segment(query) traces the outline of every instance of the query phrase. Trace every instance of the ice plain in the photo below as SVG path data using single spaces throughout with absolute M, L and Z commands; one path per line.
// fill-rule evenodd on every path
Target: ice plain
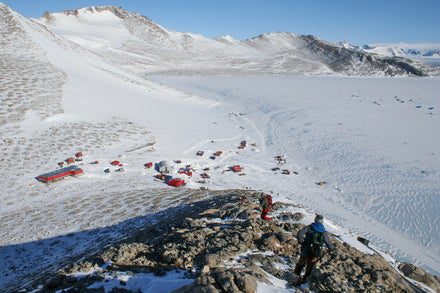
M 80 254 L 93 246 L 96 240 L 108 241 L 125 235 L 126 229 L 110 231 L 106 227 L 190 200 L 192 190 L 174 191 L 152 178 L 153 172 L 142 167 L 148 161 L 179 159 L 199 170 L 209 167 L 211 178 L 202 184 L 197 176 L 188 179 L 188 188 L 206 187 L 210 189 L 249 188 L 273 192 L 276 200 L 288 200 L 302 204 L 311 212 L 321 212 L 336 224 L 368 238 L 376 245 L 402 260 L 411 260 L 434 272 L 440 272 L 440 235 L 438 226 L 440 161 L 438 151 L 440 144 L 439 130 L 440 82 L 435 78 L 369 78 L 334 76 L 244 75 L 215 75 L 215 69 L 208 69 L 209 75 L 181 76 L 183 71 L 169 72 L 165 75 L 145 75 L 138 61 L 146 56 L 115 53 L 118 42 L 107 43 L 105 31 L 86 43 L 78 35 L 65 39 L 32 21 L 7 10 L 6 25 L 2 26 L 1 78 L 0 146 L 2 165 L 0 187 L 1 210 L 0 253 L 5 263 L 1 285 L 56 263 L 67 253 Z M 85 156 L 80 164 L 86 174 L 79 178 L 70 178 L 48 187 L 34 180 L 36 175 L 56 168 L 56 164 L 77 151 L 83 151 Z M 280 167 L 299 174 L 284 175 L 270 170 L 277 165 L 274 155 L 286 155 L 286 163 Z M 114 158 L 124 162 L 125 172 L 105 174 L 104 170 Z M 244 176 L 225 171 L 234 163 L 244 166 Z M 210 153 L 222 149 L 225 155 L 215 160 L 209 159 Z M 244 150 L 236 149 L 242 139 L 251 145 Z M 74 242 L 65 237 L 70 233 L 80 233 Z M 137 40 L 133 40 L 131 50 L 141 50 Z M 43 240 L 43 250 L 32 244 Z M 207 155 L 199 157 L 194 154 L 203 149 Z M 99 165 L 89 165 L 94 160 L 100 160 Z M 322 187 L 315 184 L 320 181 L 327 181 Z M 132 225 L 141 225 L 146 222 L 141 220 Z M 92 232 L 102 228 L 102 235 Z M 107 15 L 114 25 L 115 17 Z
M 212 77 L 154 77 L 155 80 L 186 92 L 210 98 L 219 102 L 218 107 L 230 108 L 230 112 L 241 113 L 247 134 L 262 145 L 261 151 L 245 161 L 252 169 L 248 185 L 258 188 L 267 188 L 275 192 L 297 200 L 312 209 L 323 211 L 342 226 L 351 228 L 367 237 L 372 238 L 384 249 L 391 251 L 397 256 L 420 261 L 438 272 L 440 251 L 440 232 L 438 226 L 439 194 L 440 138 L 438 134 L 440 116 L 436 110 L 440 105 L 439 91 L 440 84 L 438 79 L 325 77 L 263 76 L 216 76 Z M 288 161 L 283 167 L 300 172 L 298 176 L 275 179 L 270 172 L 270 168 L 275 166 L 272 158 L 276 155 L 286 155 Z M 328 182 L 323 187 L 313 184 L 320 181 Z M 254 172 L 260 172 L 261 176 L 255 176 Z

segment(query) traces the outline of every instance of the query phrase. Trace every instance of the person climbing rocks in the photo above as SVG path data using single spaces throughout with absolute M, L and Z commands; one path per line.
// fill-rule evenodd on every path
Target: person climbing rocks
M 267 216 L 267 215 L 270 211 L 272 208 L 272 196 L 268 194 L 262 193 L 261 193 L 259 201 L 260 201 L 260 203 L 262 211 L 261 215 L 261 219 L 266 220 L 271 220 L 273 219 Z
M 323 245 L 325 244 L 330 252 L 334 250 L 334 246 L 330 241 L 328 233 L 323 225 L 324 217 L 318 213 L 315 218 L 313 223 L 307 226 L 302 229 L 297 233 L 297 237 L 298 241 L 301 246 L 301 250 L 300 257 L 295 267 L 294 272 L 296 275 L 300 276 L 302 271 L 305 266 L 306 268 L 305 273 L 303 277 L 301 282 L 305 282 L 305 281 L 310 275 L 316 263 L 320 260 L 323 255 Z

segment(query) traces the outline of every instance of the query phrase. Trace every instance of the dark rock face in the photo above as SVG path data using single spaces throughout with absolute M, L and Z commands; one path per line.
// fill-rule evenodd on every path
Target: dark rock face
M 126 29 L 134 36 L 145 41 L 152 46 L 156 53 L 164 54 L 157 62 L 168 56 L 167 52 L 161 52 L 165 46 L 169 50 L 178 50 L 171 56 L 175 58 L 185 52 L 178 62 L 190 62 L 194 65 L 200 59 L 210 59 L 213 63 L 217 63 L 221 60 L 224 66 L 209 73 L 212 74 L 230 72 L 254 73 L 313 74 L 331 71 L 342 74 L 366 76 L 373 75 L 385 75 L 389 76 L 402 75 L 422 76 L 431 75 L 438 75 L 438 71 L 428 66 L 414 62 L 408 59 L 393 57 L 381 57 L 365 52 L 354 46 L 345 47 L 323 41 L 311 35 L 296 36 L 290 33 L 275 33 L 263 34 L 244 41 L 237 41 L 219 40 L 224 46 L 216 46 L 206 49 L 206 41 L 201 43 L 191 34 L 182 33 L 180 42 L 172 37 L 168 31 L 150 19 L 137 13 L 127 11 L 119 7 L 111 6 L 86 7 L 86 11 L 93 13 L 107 11 L 121 19 Z M 189 70 L 184 67 L 176 66 L 172 72 L 190 73 L 205 72 L 206 63 L 201 62 L 196 69 Z M 250 49 L 249 54 L 260 54 L 260 58 L 252 58 L 246 57 L 242 54 L 235 54 L 231 47 L 239 50 Z M 69 15 L 80 16 L 80 10 L 65 10 L 64 14 Z M 43 16 L 49 23 L 55 18 L 52 14 L 46 12 Z M 417 55 L 421 52 L 415 51 L 411 55 Z M 432 55 L 438 52 L 427 52 Z M 196 55 L 197 59 L 189 59 Z M 138 64 L 143 64 L 140 59 Z
M 427 73 L 413 65 L 411 60 L 398 57 L 381 57 L 372 55 L 368 53 L 336 46 L 322 41 L 310 35 L 300 37 L 307 43 L 306 47 L 318 58 L 323 59 L 327 66 L 336 72 L 342 72 L 350 74 L 350 68 L 355 69 L 355 68 L 362 69 L 358 72 L 354 71 L 352 72 L 358 75 L 360 71 L 364 75 L 374 74 L 374 72 L 383 72 L 387 75 L 391 76 L 400 75 L 427 76 Z
M 103 275 L 107 272 L 124 272 L 132 275 L 138 273 L 153 273 L 157 276 L 162 276 L 176 269 L 186 271 L 187 277 L 194 279 L 194 282 L 175 291 L 180 293 L 193 292 L 256 292 L 259 281 L 269 283 L 268 274 L 285 281 L 291 286 L 298 283 L 301 278 L 293 273 L 299 252 L 299 246 L 295 234 L 304 226 L 289 217 L 285 220 L 262 221 L 259 217 L 258 196 L 251 192 L 235 191 L 229 195 L 199 202 L 189 207 L 187 211 L 139 232 L 117 245 L 112 246 L 99 253 L 60 271 L 47 281 L 43 291 L 59 290 L 68 288 L 66 292 L 88 292 L 91 284 L 104 279 Z M 367 255 L 346 244 L 332 239 L 337 250 L 330 255 L 325 254 L 314 270 L 309 280 L 311 290 L 319 292 L 417 292 L 416 288 L 411 285 L 379 255 Z M 400 268 L 406 274 L 426 283 L 436 284 L 437 279 L 410 265 Z M 280 215 L 287 213 L 291 206 L 278 203 L 274 215 L 276 219 L 285 218 Z M 69 274 L 77 272 L 87 272 L 96 269 L 94 273 L 78 279 Z M 241 196 L 247 196 L 247 201 L 240 201 Z
M 291 213 L 287 213 L 287 212 L 285 213 L 281 213 L 278 218 L 281 220 L 286 221 L 301 221 L 305 216 L 305 215 L 299 212 Z
M 61 284 L 65 278 L 65 276 L 61 274 L 57 274 L 46 282 L 44 286 L 45 289 L 52 289 L 56 288 L 61 285 Z
M 312 272 L 311 281 L 311 288 L 318 291 L 347 292 L 371 291 L 390 292 L 413 292 L 414 288 L 379 255 L 367 255 L 347 245 L 336 242 L 336 253 L 332 258 L 325 256 L 321 261 L 320 265 Z

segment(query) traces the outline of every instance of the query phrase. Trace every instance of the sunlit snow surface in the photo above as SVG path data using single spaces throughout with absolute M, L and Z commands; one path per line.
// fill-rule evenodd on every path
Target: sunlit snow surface
M 217 77 L 155 77 L 154 79 L 186 92 L 210 98 L 219 102 L 219 108 L 242 113 L 247 134 L 262 145 L 262 151 L 245 161 L 255 169 L 248 172 L 247 185 L 273 191 L 287 197 L 296 199 L 310 208 L 323 212 L 345 227 L 350 227 L 372 239 L 383 248 L 393 251 L 396 255 L 415 259 L 437 271 L 440 269 L 440 227 L 434 223 L 439 221 L 440 139 L 439 133 L 440 123 L 440 81 L 436 79 L 415 79 L 397 78 L 391 79 L 320 77 L 273 77 L 267 76 L 239 77 Z M 299 176 L 273 178 L 269 169 L 276 165 L 272 158 L 276 154 L 287 155 L 286 168 L 299 171 Z M 313 183 L 326 180 L 326 186 L 318 187 Z M 226 187 L 231 182 L 224 181 Z
M 173 190 L 152 178 L 155 172 L 144 168 L 146 162 L 179 159 L 197 169 L 193 178 L 187 178 L 189 188 L 206 187 L 210 189 L 251 188 L 274 192 L 275 200 L 287 199 L 304 205 L 312 211 L 321 212 L 335 223 L 371 239 L 373 244 L 390 251 L 399 257 L 416 261 L 432 271 L 440 272 L 439 198 L 439 135 L 440 83 L 438 79 L 395 79 L 266 76 L 196 77 L 146 77 L 138 58 L 129 57 L 135 47 L 123 47 L 129 51 L 127 56 L 109 53 L 119 46 L 118 39 L 100 40 L 107 35 L 104 27 L 88 38 L 86 46 L 70 35 L 75 44 L 1 6 L 3 20 L 1 62 L 4 79 L 0 79 L 2 106 L 0 110 L 0 153 L 1 157 L 0 206 L 0 257 L 4 264 L 0 268 L 0 287 L 20 281 L 30 274 L 61 263 L 65 257 L 79 255 L 125 236 L 129 232 L 155 219 L 144 215 L 187 202 L 194 194 L 188 190 Z M 52 185 L 42 185 L 33 177 L 57 168 L 57 163 L 78 151 L 83 151 L 85 155 L 80 165 L 86 174 L 79 178 L 69 178 Z M 277 166 L 273 155 L 286 155 L 286 164 L 279 167 L 291 170 L 291 176 L 269 170 Z M 234 164 L 243 165 L 246 176 L 224 171 Z M 116 158 L 124 164 L 125 172 L 118 173 L 108 163 Z M 103 13 L 103 24 L 118 27 L 118 19 Z M 208 167 L 211 178 L 205 183 L 199 183 L 201 170 Z M 217 150 L 222 150 L 224 155 L 213 160 L 208 157 Z M 236 149 L 242 139 L 249 145 L 243 150 Z M 88 51 L 94 44 L 104 44 L 95 51 Z M 205 150 L 205 156 L 194 155 L 199 150 Z M 325 186 L 316 186 L 317 181 L 327 181 Z M 111 168 L 111 174 L 104 173 L 104 168 Z M 101 52 L 97 52 L 106 46 L 114 46 Z M 122 37 L 127 31 L 117 30 Z M 335 234 L 342 230 L 334 226 Z M 99 165 L 90 165 L 97 159 Z
M 118 288 L 136 292 L 150 293 L 148 292 L 166 293 L 171 292 L 183 286 L 191 284 L 194 280 L 192 279 L 185 278 L 183 272 L 172 272 L 163 277 L 157 277 L 153 274 L 136 274 L 132 276 L 122 273 L 120 274 L 106 275 L 104 281 L 95 283 L 88 287 L 88 289 L 96 289 L 103 288 L 105 292 L 112 292 L 113 289 Z M 125 284 L 121 286 L 121 281 L 125 282 Z

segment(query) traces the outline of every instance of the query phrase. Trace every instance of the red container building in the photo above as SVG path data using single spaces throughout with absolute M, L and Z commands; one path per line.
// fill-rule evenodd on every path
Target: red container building
M 168 185 L 175 187 L 179 187 L 184 185 L 187 183 L 183 180 L 178 178 L 173 178 L 175 179 L 172 179 L 168 181 L 167 182 Z
M 68 176 L 74 176 L 79 175 L 84 173 L 83 169 L 82 169 L 75 165 L 73 165 L 47 173 L 42 174 L 36 177 L 37 180 L 43 182 L 47 183 L 55 181 L 60 180 Z

